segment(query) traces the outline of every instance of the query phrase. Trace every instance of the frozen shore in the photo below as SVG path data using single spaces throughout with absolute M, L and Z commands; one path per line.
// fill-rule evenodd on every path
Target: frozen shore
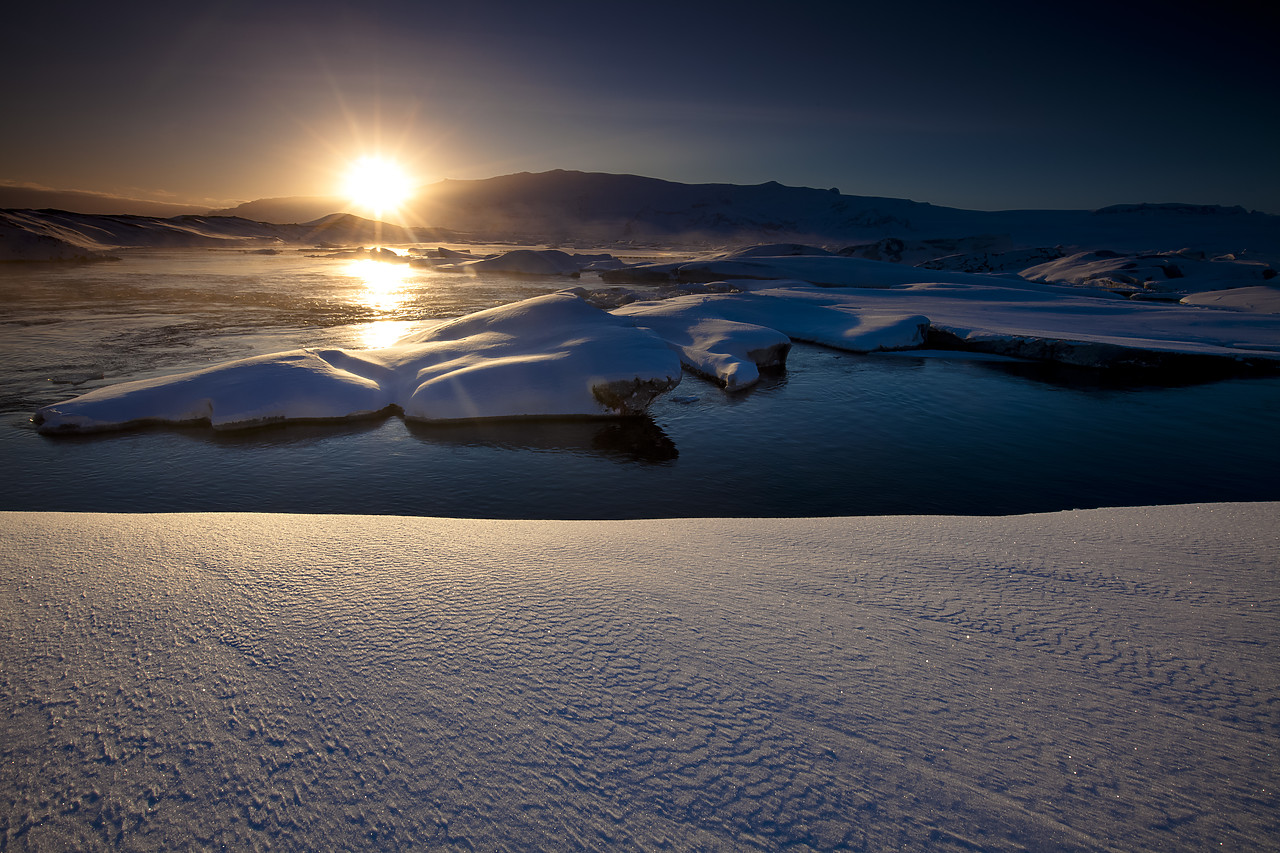
M 357 420 L 397 413 L 414 420 L 447 421 L 520 417 L 617 417 L 644 413 L 655 398 L 680 384 L 683 367 L 736 392 L 758 383 L 762 371 L 782 368 L 793 339 L 858 353 L 943 348 L 1086 367 L 1204 378 L 1280 372 L 1280 317 L 1269 310 L 1276 296 L 1271 286 L 1224 287 L 1222 308 L 1149 303 L 1131 298 L 1144 287 L 1123 295 L 1112 291 L 1118 284 L 1093 267 L 1110 265 L 1117 257 L 1056 264 L 1045 276 L 1078 276 L 1088 284 L 1063 284 L 972 273 L 923 269 L 837 255 L 811 246 L 762 246 L 693 264 L 647 265 L 613 272 L 645 279 L 674 276 L 661 291 L 616 287 L 567 289 L 459 317 L 375 350 L 303 349 L 231 361 L 187 373 L 116 383 L 37 410 L 33 419 L 46 434 L 102 432 L 158 424 L 207 424 L 216 429 L 240 429 L 287 422 Z M 1230 260 L 1210 263 L 1198 287 L 1259 281 L 1274 269 Z M 594 263 L 587 255 L 575 261 L 563 252 L 518 250 L 494 260 L 508 272 L 521 267 L 541 276 L 545 264 Z M 673 286 L 688 272 L 710 285 Z M 1162 299 L 1180 294 L 1159 289 Z
M 0 839 L 8 849 L 266 848 L 285 849 L 655 849 L 1199 850 L 1265 848 L 1277 835 L 1277 611 L 1280 604 L 1280 503 L 1109 509 L 1021 516 L 543 522 L 359 516 L 15 513 L 0 514 L 0 629 L 3 633 Z

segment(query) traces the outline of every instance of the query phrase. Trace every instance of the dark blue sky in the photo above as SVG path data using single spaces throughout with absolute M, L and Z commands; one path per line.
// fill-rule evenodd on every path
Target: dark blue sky
M 640 174 L 687 182 L 780 182 L 974 208 L 1083 207 L 1147 200 L 1234 204 L 1280 213 L 1280 107 L 1276 15 L 1236 3 L 752 3 L 563 3 L 305 2 L 212 2 L 194 6 L 172 3 L 46 3 L 7 12 L 0 45 L 6 132 L 0 135 L 0 180 L 202 203 L 332 192 L 347 161 L 375 150 L 398 157 L 425 182 L 560 168 Z

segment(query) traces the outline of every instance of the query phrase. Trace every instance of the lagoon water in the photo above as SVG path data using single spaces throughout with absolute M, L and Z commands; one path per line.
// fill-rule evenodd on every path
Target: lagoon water
M 638 422 L 518 421 L 457 425 L 408 424 L 401 420 L 279 427 L 221 434 L 206 428 L 150 429 L 78 438 L 39 436 L 29 418 L 36 408 L 107 384 L 201 367 L 221 361 L 305 346 L 379 347 L 444 318 L 571 286 L 596 286 L 593 280 L 474 276 L 309 256 L 293 250 L 274 255 L 189 250 L 126 253 L 116 262 L 87 265 L 0 264 L 0 458 L 9 486 L 0 497 L 2 510 L 152 511 L 223 510 L 524 518 L 614 518 L 919 514 L 1004 514 L 1106 506 L 1280 499 L 1280 445 L 1274 438 L 1280 379 L 1241 379 L 1202 384 L 1141 384 L 1093 372 L 938 355 L 857 355 L 797 344 L 784 371 L 746 393 L 731 395 L 691 375 Z

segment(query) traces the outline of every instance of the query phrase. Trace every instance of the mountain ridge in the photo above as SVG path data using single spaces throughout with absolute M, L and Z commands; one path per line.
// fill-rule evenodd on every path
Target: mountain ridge
M 1095 210 L 971 211 L 904 199 L 848 195 L 834 188 L 789 187 L 773 181 L 757 184 L 686 184 L 633 175 L 557 170 L 473 180 L 446 179 L 428 186 L 405 211 L 403 226 L 388 223 L 378 226 L 346 210 L 324 210 L 342 200 L 324 196 L 262 199 L 207 214 L 150 219 L 148 236 L 119 215 L 102 217 L 104 222 L 70 222 L 77 214 L 55 211 L 8 211 L 7 228 L 28 229 L 92 249 L 147 245 L 231 245 L 234 241 L 300 243 L 418 243 L 433 240 L 557 245 L 715 247 L 787 242 L 835 247 L 873 243 L 882 240 L 1000 238 L 993 245 L 1014 248 L 1072 245 L 1096 249 L 1155 251 L 1192 247 L 1214 253 L 1280 253 L 1280 217 L 1236 207 L 1169 202 L 1113 205 Z
M 207 206 L 139 199 L 108 194 L 74 190 L 59 190 L 36 186 L 0 183 L 0 209 L 57 209 L 89 214 L 108 215 L 134 215 L 168 217 L 190 214 L 201 215 L 208 212 Z
M 835 188 L 790 187 L 774 181 L 751 185 L 717 183 L 687 184 L 636 175 L 554 170 L 536 173 L 526 172 L 475 180 L 447 179 L 424 187 L 405 213 L 405 221 L 414 226 L 435 226 L 483 237 L 531 243 L 639 243 L 717 245 L 788 241 L 833 245 L 876 241 L 885 238 L 966 237 L 982 234 L 1004 234 L 1016 245 L 1052 245 L 1062 242 L 1112 248 L 1128 243 L 1134 229 L 1149 232 L 1146 242 L 1170 249 L 1169 240 L 1180 239 L 1227 251 L 1263 248 L 1280 251 L 1280 217 L 1236 207 L 1171 202 L 1117 204 L 1095 210 L 1038 210 L 974 211 L 900 198 L 848 195 Z M 265 199 L 220 213 L 250 212 L 273 220 Z M 305 196 L 284 200 L 294 206 L 312 201 Z

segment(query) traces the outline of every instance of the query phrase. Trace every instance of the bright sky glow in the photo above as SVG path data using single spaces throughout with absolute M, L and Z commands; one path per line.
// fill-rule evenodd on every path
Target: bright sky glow
M 262 198 L 335 194 L 346 156 L 392 152 L 407 169 L 430 162 L 429 182 L 561 169 L 636 174 L 682 182 L 779 183 L 979 209 L 1082 208 L 1149 201 L 1229 204 L 1280 212 L 1280 159 L 1274 155 L 1280 112 L 1273 109 L 1275 12 L 1271 5 L 1085 1 L 1071 5 L 987 2 L 789 3 L 742 0 L 728 16 L 722 4 L 655 1 L 640 14 L 583 0 L 433 4 L 431 15 L 410 0 L 301 0 L 106 4 L 71 1 L 10 4 L 0 36 L 0 67 L 15 84 L 4 91 L 4 122 L 23 131 L 0 135 L 0 180 L 216 207 Z M 361 202 L 390 205 L 385 195 Z

